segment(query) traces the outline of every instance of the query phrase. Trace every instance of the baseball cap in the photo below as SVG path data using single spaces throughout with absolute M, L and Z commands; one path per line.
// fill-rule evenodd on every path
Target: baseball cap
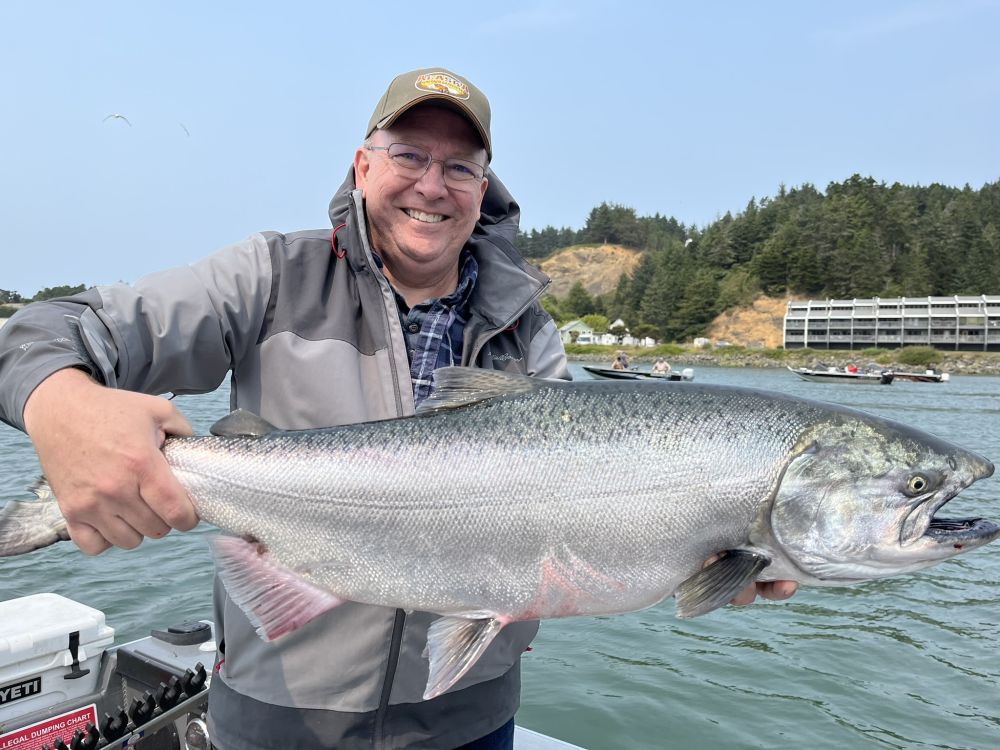
M 405 112 L 417 105 L 429 102 L 438 102 L 456 109 L 474 125 L 482 140 L 490 160 L 492 156 L 490 132 L 490 106 L 486 95 L 466 79 L 443 68 L 424 68 L 401 74 L 394 78 L 378 103 L 369 122 L 366 137 L 370 136 L 376 129 L 387 128 Z

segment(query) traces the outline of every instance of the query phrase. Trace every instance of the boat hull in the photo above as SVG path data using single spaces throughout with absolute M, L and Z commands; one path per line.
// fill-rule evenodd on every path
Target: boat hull
M 950 376 L 946 373 L 921 373 L 899 372 L 894 372 L 894 379 L 902 381 L 937 383 L 948 382 Z
M 587 365 L 583 365 L 583 369 L 595 377 L 599 378 L 621 380 L 647 380 L 678 381 L 689 381 L 694 379 L 693 371 L 688 369 L 659 374 L 637 370 L 616 370 L 612 368 L 606 368 Z
M 601 378 L 621 380 L 637 380 L 642 379 L 642 374 L 636 371 L 628 370 L 616 370 L 612 368 L 603 368 L 584 365 L 582 368 L 592 375 Z
M 811 370 L 807 368 L 794 368 L 788 367 L 788 369 L 802 379 L 811 382 L 834 383 L 842 383 L 860 385 L 890 385 L 894 379 L 894 373 L 887 371 L 879 373 L 855 373 L 839 371 L 833 371 Z

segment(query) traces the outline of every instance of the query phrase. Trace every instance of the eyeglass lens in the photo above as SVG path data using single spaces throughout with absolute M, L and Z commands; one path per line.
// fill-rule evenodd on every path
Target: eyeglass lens
M 394 143 L 388 147 L 387 154 L 394 164 L 409 170 L 424 172 L 428 170 L 432 162 L 437 161 L 442 162 L 444 178 L 449 182 L 467 182 L 471 180 L 481 180 L 485 174 L 482 167 L 474 162 L 456 158 L 441 160 L 432 159 L 430 153 L 419 147 L 406 144 Z

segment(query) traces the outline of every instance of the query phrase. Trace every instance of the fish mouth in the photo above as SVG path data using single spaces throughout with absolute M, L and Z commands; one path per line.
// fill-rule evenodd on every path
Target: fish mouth
M 1000 525 L 992 521 L 982 518 L 942 518 L 932 517 L 928 526 L 922 536 L 929 538 L 938 544 L 950 544 L 959 547 L 972 543 L 987 543 L 1000 537 Z
M 937 502 L 927 501 L 915 507 L 903 525 L 900 543 L 904 546 L 920 541 L 928 541 L 940 546 L 951 545 L 958 549 L 971 545 L 977 546 L 988 543 L 1000 537 L 1000 525 L 983 517 L 953 518 L 937 516 L 938 512 L 964 489 L 966 485 Z

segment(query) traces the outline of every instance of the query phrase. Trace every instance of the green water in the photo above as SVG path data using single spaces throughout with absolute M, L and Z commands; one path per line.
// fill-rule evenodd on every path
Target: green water
M 955 748 L 985 750 L 1000 746 L 1000 542 L 918 574 L 844 588 L 805 589 L 786 602 L 725 609 L 691 621 L 676 620 L 671 601 L 645 611 L 608 618 L 581 618 L 546 622 L 524 662 L 523 704 L 517 719 L 520 724 L 588 748 Z M 145 635 L 153 624 L 210 616 L 211 564 L 204 541 L 209 528 L 144 544 L 135 552 L 113 551 L 88 559 L 66 543 L 25 557 L 0 561 L 0 599 L 51 590 L 103 610 L 121 642 Z M 955 377 L 947 384 L 894 383 L 891 387 L 804 383 L 785 370 L 696 368 L 696 381 L 761 387 L 851 405 L 922 428 L 1000 462 L 1000 377 Z M 39 469 L 30 444 L 22 434 L 0 426 L 0 502 L 19 497 Z M 947 515 L 1000 517 L 1000 479 L 993 477 L 963 492 Z M 228 394 L 220 393 L 176 399 L 199 433 L 228 410 Z M 642 466 L 620 466 L 615 471 L 643 471 Z M 588 377 L 574 365 L 576 377 Z

